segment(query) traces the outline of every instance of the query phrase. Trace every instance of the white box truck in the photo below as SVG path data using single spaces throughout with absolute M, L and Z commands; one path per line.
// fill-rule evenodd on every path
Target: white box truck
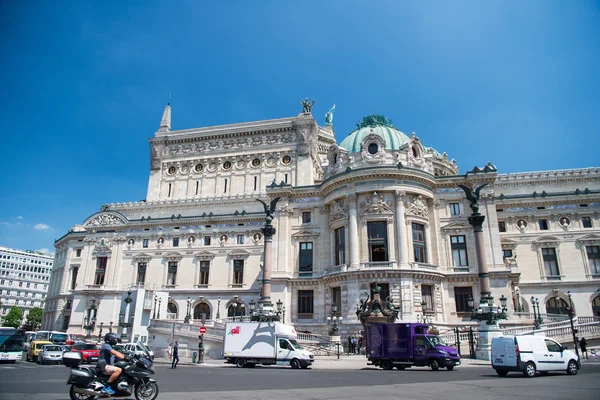
M 303 348 L 297 341 L 297 335 L 293 326 L 277 322 L 228 322 L 225 327 L 224 348 L 224 357 L 229 364 L 234 364 L 238 367 L 253 367 L 257 364 L 270 365 L 290 365 L 293 369 L 306 368 L 314 363 L 314 355 Z

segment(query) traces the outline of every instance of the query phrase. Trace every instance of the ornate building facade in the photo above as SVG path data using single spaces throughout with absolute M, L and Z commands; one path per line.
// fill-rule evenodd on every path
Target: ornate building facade
M 509 297 L 509 315 L 531 311 L 530 297 L 539 297 L 542 313 L 561 313 L 570 291 L 578 315 L 600 313 L 600 299 L 595 292 L 600 285 L 600 168 L 509 174 L 499 174 L 493 163 L 461 175 L 454 159 L 423 144 L 415 134 L 405 135 L 382 116 L 367 116 L 339 145 L 335 139 L 330 113 L 325 126 L 318 125 L 307 103 L 297 117 L 184 130 L 171 130 L 171 107 L 166 107 L 159 129 L 150 140 L 150 177 L 145 201 L 103 205 L 98 213 L 94 213 L 55 242 L 56 253 L 43 327 L 81 333 L 89 322 L 111 324 L 143 341 L 151 318 L 213 319 L 246 314 L 251 301 L 258 301 L 261 292 L 264 210 L 258 201 L 281 197 L 276 209 L 272 253 L 272 299 L 283 303 L 285 321 L 310 331 L 325 333 L 333 303 L 343 318 L 342 333 L 355 332 L 359 325 L 355 312 L 360 294 L 376 282 L 382 287 L 381 296 L 399 306 L 401 320 L 427 319 L 439 323 L 460 323 L 469 320 L 468 296 L 479 299 L 479 283 L 472 227 L 468 224 L 469 204 L 458 184 L 475 185 L 488 184 L 481 193 L 480 210 L 484 216 L 485 245 L 494 298 Z M 123 305 L 128 293 L 133 310 Z

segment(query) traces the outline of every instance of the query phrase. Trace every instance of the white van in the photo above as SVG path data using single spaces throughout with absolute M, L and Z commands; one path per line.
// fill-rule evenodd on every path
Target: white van
M 578 356 L 573 352 L 552 339 L 541 336 L 504 336 L 492 338 L 491 356 L 492 366 L 496 371 L 499 376 L 505 376 L 511 371 L 517 371 L 522 372 L 525 377 L 534 377 L 538 371 L 544 376 L 551 371 L 564 371 L 571 375 L 576 375 L 581 366 Z

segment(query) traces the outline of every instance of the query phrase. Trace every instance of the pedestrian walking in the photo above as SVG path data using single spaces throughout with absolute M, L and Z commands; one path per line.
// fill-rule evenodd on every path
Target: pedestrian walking
M 179 361 L 179 346 L 178 341 L 175 341 L 175 344 L 173 348 L 172 359 L 172 369 L 177 368 L 177 365 Z
M 171 361 L 172 353 L 172 343 L 170 343 L 167 349 L 167 353 L 169 360 L 170 361 Z
M 348 353 L 349 355 L 352 351 L 352 337 L 350 336 L 348 336 Z
M 363 343 L 363 339 L 361 335 L 358 339 L 357 344 L 357 354 L 361 355 L 361 350 Z
M 356 353 L 357 345 L 357 341 L 356 337 L 353 336 L 352 339 L 352 353 Z
M 587 349 L 587 342 L 583 336 L 582 338 L 579 342 L 580 350 L 581 348 L 581 354 L 583 358 L 584 353 L 587 360 L 588 358 L 589 360 Z

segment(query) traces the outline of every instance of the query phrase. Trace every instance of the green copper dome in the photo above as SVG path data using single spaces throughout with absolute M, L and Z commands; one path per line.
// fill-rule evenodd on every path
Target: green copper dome
M 371 133 L 380 137 L 386 142 L 386 150 L 398 150 L 402 146 L 410 141 L 409 137 L 394 127 L 390 119 L 380 115 L 372 115 L 364 118 L 357 125 L 357 129 L 350 133 L 339 145 L 350 153 L 361 152 L 361 144 L 365 138 Z

